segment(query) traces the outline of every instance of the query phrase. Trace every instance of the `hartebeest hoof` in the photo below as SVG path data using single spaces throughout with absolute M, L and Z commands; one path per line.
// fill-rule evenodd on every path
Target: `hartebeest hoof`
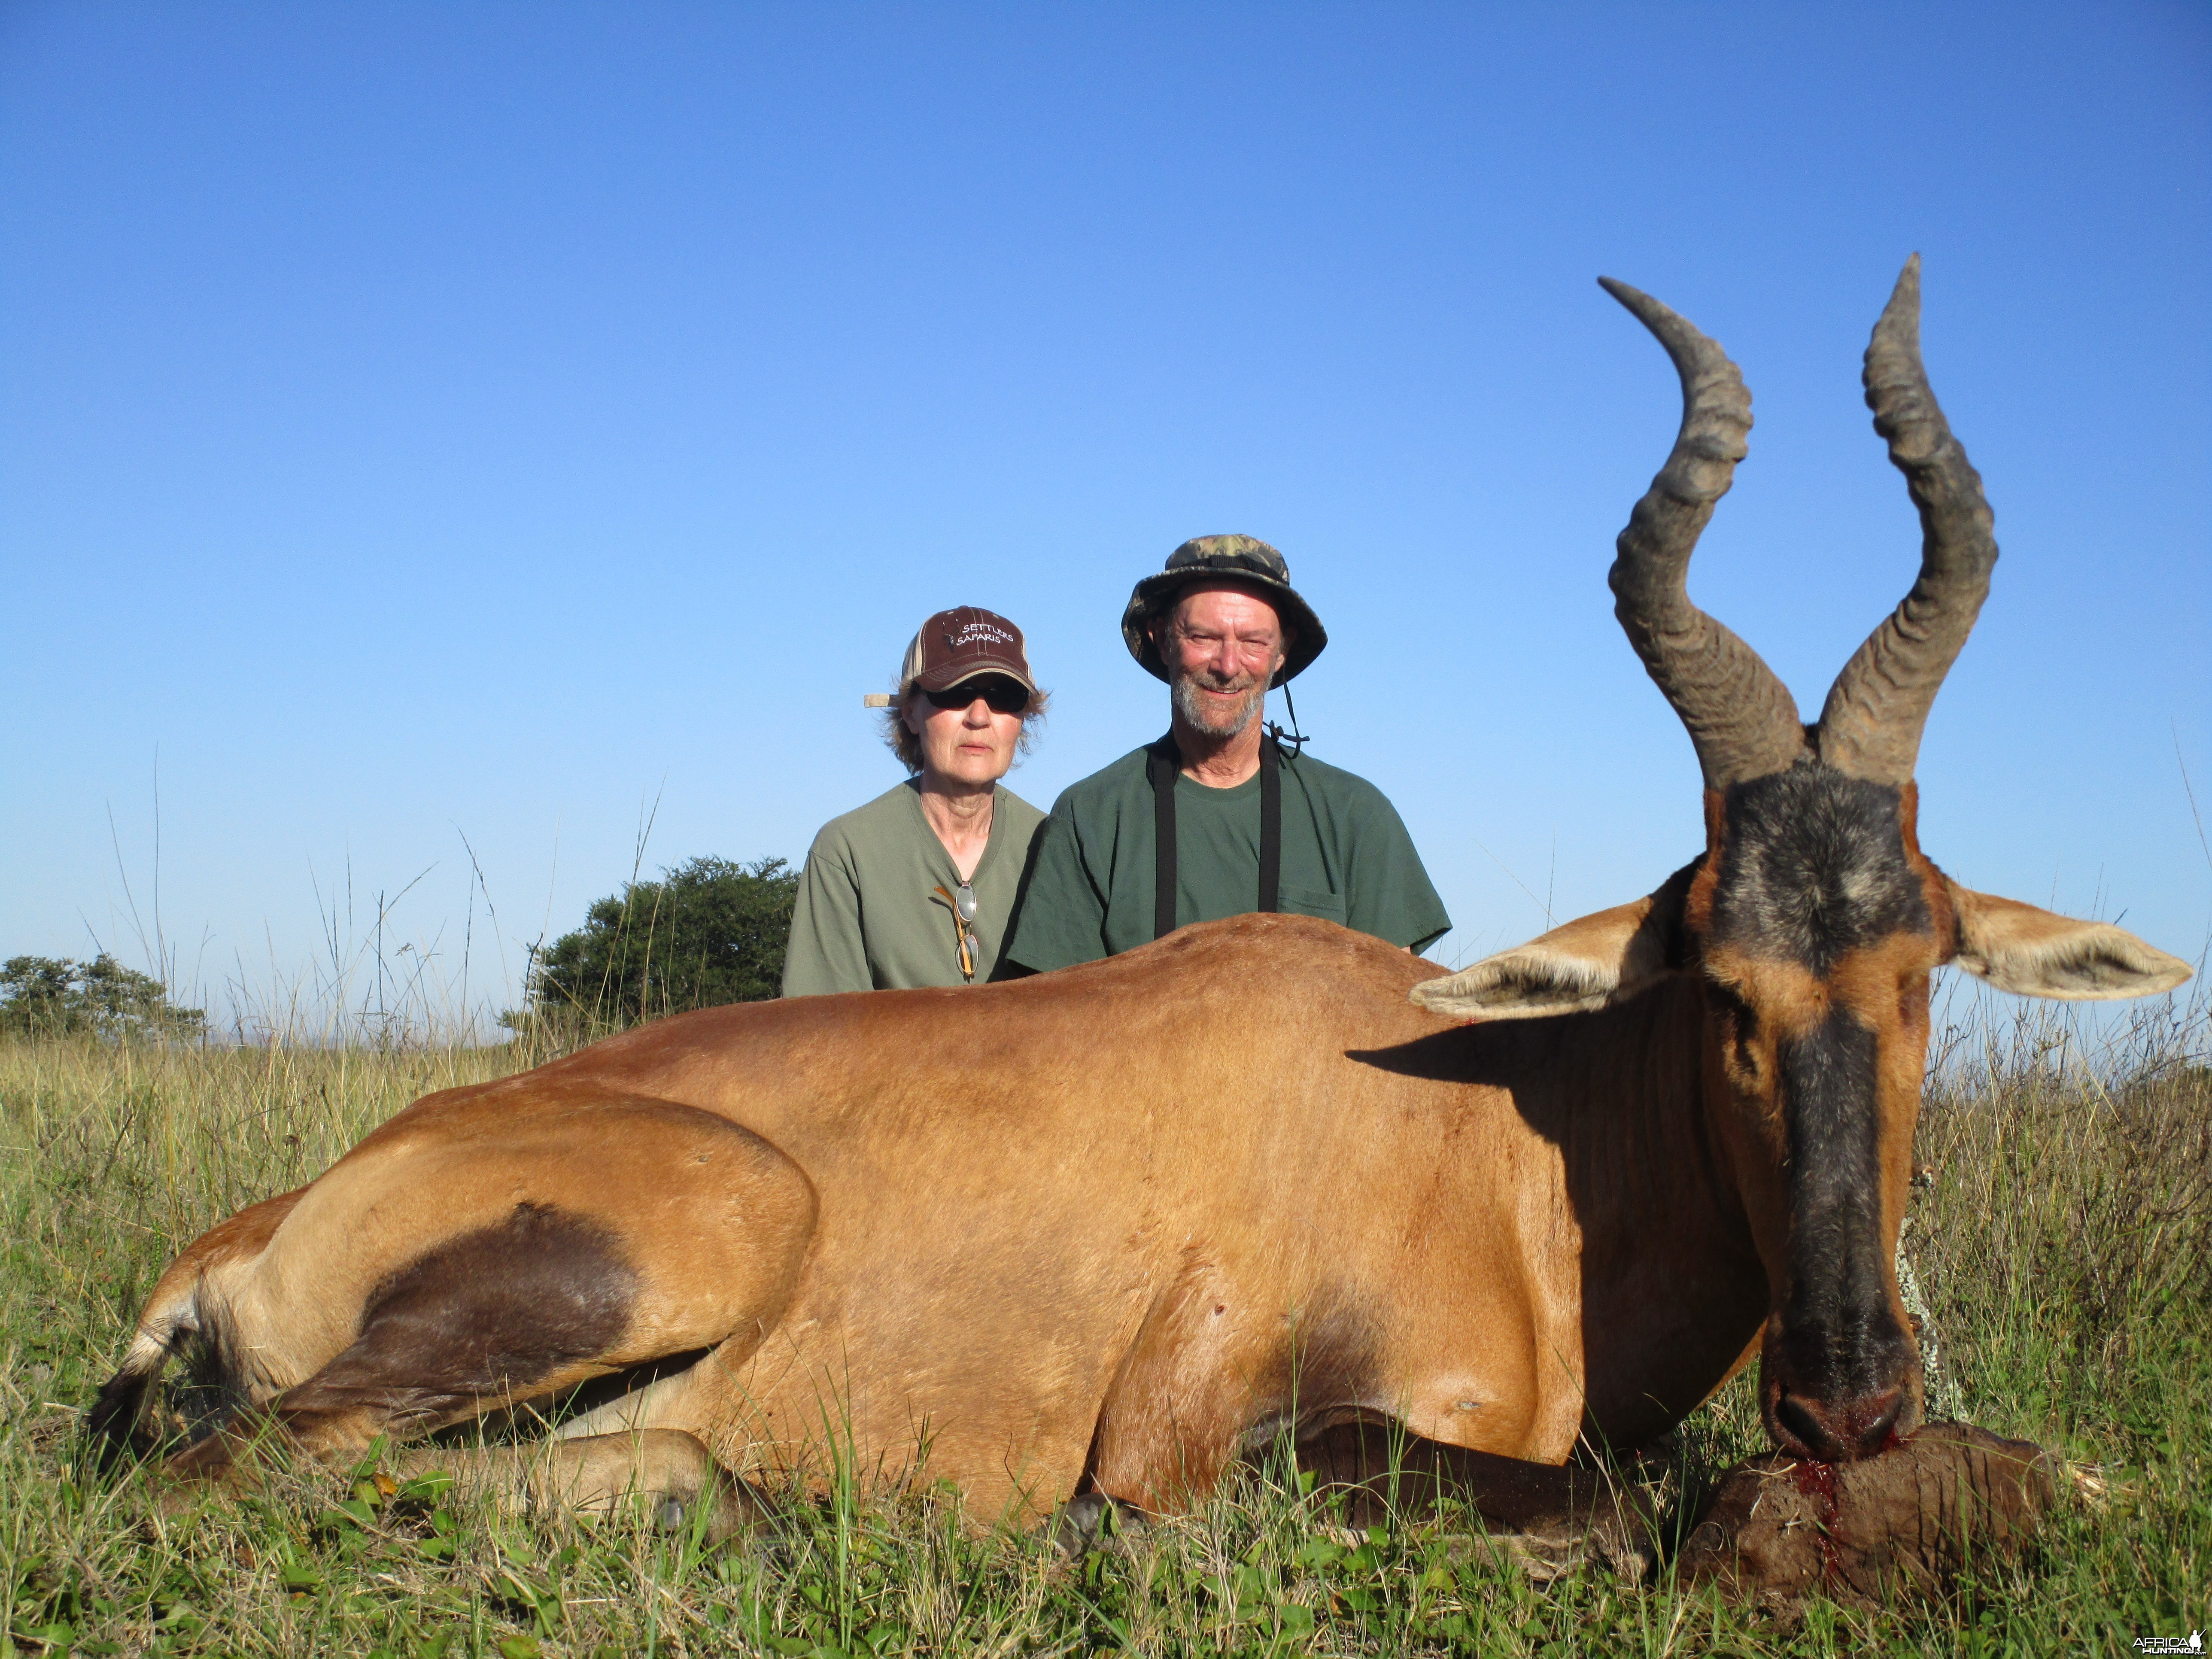
M 1546 1587 L 1577 1573 L 1595 1568 L 1637 1584 L 1649 1577 L 1657 1558 L 1650 1541 L 1651 1528 L 1639 1498 L 1623 1494 L 1620 1507 L 1584 1515 L 1551 1517 L 1524 1529 L 1489 1527 L 1484 1540 L 1539 1587 Z
M 2003 1438 L 1962 1422 L 1929 1425 L 1879 1455 L 1845 1465 L 1809 1463 L 1777 1452 L 1746 1462 L 1725 1476 L 1677 1563 L 1680 1583 L 1717 1584 L 1733 1596 L 1788 1604 L 1816 1591 L 1841 1601 L 1879 1602 L 1886 1591 L 1940 1589 L 1972 1559 L 2008 1556 L 2033 1534 L 2061 1488 L 2059 1459 L 2033 1443 Z
M 404 1474 L 447 1473 L 464 1495 L 485 1498 L 501 1509 L 518 1513 L 565 1509 L 594 1518 L 621 1514 L 631 1504 L 641 1504 L 654 1527 L 669 1533 L 698 1526 L 709 1544 L 758 1531 L 769 1519 L 767 1509 L 742 1481 L 720 1467 L 697 1437 L 678 1430 L 650 1429 L 557 1440 L 543 1448 L 413 1449 L 398 1461 Z
M 1149 1529 L 1151 1519 L 1141 1509 L 1095 1491 L 1072 1498 L 1056 1510 L 1045 1528 L 1049 1540 L 1068 1560 L 1079 1559 L 1097 1547 L 1113 1548 Z
M 532 1498 L 565 1505 L 587 1514 L 611 1514 L 632 1496 L 645 1502 L 656 1527 L 672 1533 L 698 1526 L 710 1544 L 757 1531 L 768 1519 L 766 1509 L 739 1480 L 720 1467 L 698 1438 L 681 1431 L 656 1429 L 589 1437 L 557 1443 L 552 1463 L 533 1476 Z
M 1296 1450 L 1300 1468 L 1316 1475 L 1319 1490 L 1341 1498 L 1345 1521 L 1352 1527 L 1430 1519 L 1448 1505 L 1459 1504 L 1480 1515 L 1489 1542 L 1538 1583 L 1547 1583 L 1592 1565 L 1637 1583 L 1646 1577 L 1656 1559 L 1655 1520 L 1641 1488 L 1591 1470 L 1540 1464 L 1413 1437 L 1383 1420 L 1363 1418 L 1335 1424 L 1301 1439 Z

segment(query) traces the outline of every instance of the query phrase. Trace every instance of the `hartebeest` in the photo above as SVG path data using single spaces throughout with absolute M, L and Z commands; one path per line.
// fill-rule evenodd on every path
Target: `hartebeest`
M 1996 551 L 1979 483 L 1929 393 L 1919 356 L 1917 262 L 1902 274 L 1866 354 L 1867 398 L 1922 515 L 1920 578 L 1841 672 L 1814 726 L 1755 653 L 1687 599 L 1686 562 L 1745 447 L 1749 396 L 1720 348 L 1655 300 L 1607 282 L 1673 356 L 1686 402 L 1675 447 L 1622 534 L 1610 580 L 1628 637 L 1691 734 L 1704 775 L 1705 850 L 1654 892 L 1451 975 L 1325 921 L 1260 915 L 1188 929 L 1115 959 L 988 988 L 832 996 L 718 1008 L 648 1025 L 503 1082 L 428 1096 L 386 1123 L 311 1185 L 241 1212 L 187 1249 L 157 1284 L 91 1426 L 115 1447 L 138 1436 L 164 1362 L 184 1352 L 227 1402 L 168 1467 L 214 1474 L 262 1426 L 325 1457 L 593 1383 L 605 1398 L 568 1423 L 550 1479 L 580 1499 L 637 1486 L 687 1496 L 717 1462 L 740 1474 L 793 1470 L 832 1442 L 865 1473 L 949 1475 L 983 1515 L 1034 1513 L 1081 1486 L 1158 1510 L 1203 1493 L 1252 1436 L 1379 1413 L 1442 1444 L 1557 1464 L 1585 1432 L 1628 1444 L 1664 1430 L 1759 1353 L 1765 1423 L 1783 1449 L 1823 1461 L 1860 1458 L 1918 1420 L 1918 1362 L 1892 1273 L 1925 1056 L 1930 975 L 1947 962 L 2027 995 L 2111 999 L 2171 988 L 2188 969 L 2112 926 L 2075 921 L 1958 886 L 1917 848 L 1914 763 L 1929 707 L 1981 605 Z M 437 1451 L 484 1470 L 520 1468 L 517 1453 Z

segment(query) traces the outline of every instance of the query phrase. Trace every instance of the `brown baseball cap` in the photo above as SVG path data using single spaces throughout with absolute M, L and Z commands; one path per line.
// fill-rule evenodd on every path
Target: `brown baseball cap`
M 982 674 L 999 674 L 1012 679 L 1034 696 L 1036 690 L 1028 665 L 1022 631 L 1007 618 L 980 607 L 961 606 L 933 614 L 922 625 L 908 647 L 900 677 L 901 696 L 919 687 L 923 691 L 943 691 Z

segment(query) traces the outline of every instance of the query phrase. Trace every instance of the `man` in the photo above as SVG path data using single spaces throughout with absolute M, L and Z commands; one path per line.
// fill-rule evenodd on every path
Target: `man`
M 1120 952 L 1189 924 L 1260 909 L 1322 917 L 1419 951 L 1451 926 L 1395 809 L 1371 783 L 1312 758 L 1285 751 L 1262 727 L 1265 694 L 1308 667 L 1328 642 L 1318 617 L 1290 585 L 1286 564 L 1276 549 L 1248 536 L 1197 538 L 1176 550 L 1164 571 L 1138 583 L 1121 622 L 1125 642 L 1139 664 L 1171 687 L 1170 732 L 1066 789 L 1054 805 L 1005 957 L 1018 970 L 1044 971 Z
M 825 824 L 810 849 L 795 905 L 781 987 L 783 996 L 975 983 L 991 976 L 1042 813 L 1000 781 L 1030 744 L 1048 700 L 1032 678 L 1020 629 L 1001 615 L 965 605 L 929 617 L 906 650 L 896 698 L 873 695 L 870 704 L 887 707 L 885 739 L 912 776 L 884 795 Z

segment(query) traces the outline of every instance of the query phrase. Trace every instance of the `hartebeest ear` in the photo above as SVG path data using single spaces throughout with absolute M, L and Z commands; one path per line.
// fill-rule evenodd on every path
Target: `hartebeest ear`
M 1680 963 L 1683 900 L 1696 867 L 1693 863 L 1644 899 L 1577 919 L 1514 949 L 1490 957 L 1455 974 L 1415 985 L 1410 1000 L 1431 1012 L 1462 1018 L 1532 1018 L 1595 1009 L 1632 995 Z
M 2190 966 L 2113 925 L 2066 918 L 2025 903 L 1973 891 L 1950 882 L 1948 890 L 1957 917 L 1958 939 L 1954 964 L 2004 990 L 2023 995 L 2065 1000 L 2118 1000 L 2169 991 L 2191 977 Z

